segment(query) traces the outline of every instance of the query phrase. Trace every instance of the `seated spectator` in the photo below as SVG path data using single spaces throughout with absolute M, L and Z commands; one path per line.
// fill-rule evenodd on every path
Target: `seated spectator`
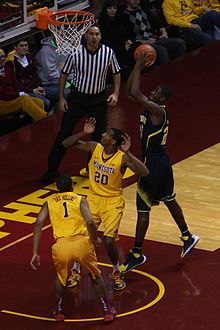
M 14 43 L 14 51 L 10 52 L 7 57 L 7 61 L 12 61 L 15 71 L 16 77 L 19 82 L 21 86 L 23 91 L 31 96 L 36 97 L 42 99 L 44 103 L 44 109 L 49 113 L 51 101 L 46 97 L 46 92 L 42 86 L 40 86 L 40 81 L 38 77 L 34 61 L 32 57 L 29 53 L 29 47 L 27 39 L 22 39 Z
M 164 0 L 162 6 L 164 13 L 166 19 L 168 23 L 178 28 L 179 36 L 188 42 L 191 42 L 194 46 L 196 48 L 206 45 L 214 40 L 213 35 L 213 30 L 215 26 L 219 28 L 220 26 L 220 15 L 219 13 L 204 6 L 198 7 L 194 6 L 193 1 L 189 0 Z
M 220 4 L 218 0 L 193 0 L 193 3 L 195 7 L 199 7 L 203 6 L 204 9 L 205 7 L 215 11 L 220 12 Z
M 53 106 L 58 102 L 59 96 L 59 81 L 61 70 L 66 58 L 67 57 L 63 55 L 59 55 L 56 51 L 57 47 L 54 35 L 52 33 L 51 36 L 42 40 L 41 43 L 41 49 L 37 53 L 35 57 L 37 66 L 37 72 L 43 87 L 44 87 L 47 96 L 51 101 Z M 65 98 L 70 92 L 70 88 L 65 88 Z M 70 87 L 70 83 L 68 83 L 66 87 Z
M 135 63 L 134 60 L 133 53 L 135 49 L 140 43 L 133 42 L 130 37 L 126 29 L 121 20 L 120 14 L 118 9 L 117 0 L 106 0 L 102 8 L 98 21 L 100 27 L 102 43 L 108 46 L 113 49 L 116 55 L 118 61 L 122 69 L 122 78 L 127 78 L 132 68 Z
M 6 62 L 6 56 L 4 50 L 0 48 L 0 115 L 5 115 L 17 112 L 22 111 L 26 112 L 32 119 L 36 121 L 41 119 L 48 114 L 44 111 L 44 104 L 42 100 L 38 98 L 30 96 L 23 91 L 22 90 L 20 84 L 16 78 L 13 66 L 11 62 Z
M 206 11 L 213 10 L 214 10 L 219 13 L 220 13 L 220 4 L 218 0 L 193 0 L 193 3 L 195 7 L 203 7 L 205 9 L 206 6 Z M 212 35 L 214 40 L 220 40 L 220 28 L 217 27 L 217 26 L 213 26 L 215 27 L 210 31 Z
M 186 53 L 186 47 L 185 43 L 182 39 L 176 38 L 168 38 L 167 32 L 164 26 L 154 27 L 150 21 L 150 15 L 142 8 L 140 4 L 140 0 L 128 0 L 126 9 L 123 12 L 122 18 L 127 30 L 133 36 L 134 40 L 149 44 L 156 50 L 157 56 L 156 65 L 160 65 L 168 62 L 172 59 L 182 55 Z

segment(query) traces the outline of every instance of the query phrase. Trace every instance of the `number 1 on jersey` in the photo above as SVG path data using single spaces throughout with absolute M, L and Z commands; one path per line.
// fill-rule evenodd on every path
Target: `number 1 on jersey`
M 63 202 L 64 212 L 64 218 L 68 218 L 68 211 L 67 206 L 67 202 Z

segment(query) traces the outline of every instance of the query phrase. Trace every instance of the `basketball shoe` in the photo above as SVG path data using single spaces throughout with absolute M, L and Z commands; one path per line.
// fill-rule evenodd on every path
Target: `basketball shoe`
M 110 277 L 113 281 L 115 291 L 116 290 L 123 290 L 126 286 L 126 284 L 123 276 L 120 271 L 116 271 L 110 274 Z
M 80 274 L 77 270 L 73 269 L 72 271 L 71 269 L 71 273 L 66 282 L 66 287 L 70 288 L 75 287 L 78 285 L 81 279 L 81 275 Z
M 181 258 L 185 257 L 195 246 L 198 242 L 200 238 L 200 237 L 193 234 L 188 235 L 190 236 L 181 236 L 180 238 L 183 242 L 183 246 L 181 254 Z
M 109 323 L 107 322 L 112 322 L 114 320 L 117 313 L 116 308 L 112 306 L 113 307 L 110 307 L 106 310 L 104 312 L 104 322 Z
M 54 317 L 57 322 L 61 322 L 64 321 L 65 317 L 63 310 L 63 299 L 59 299 L 59 301 L 58 299 L 55 307 L 54 310 Z
M 121 265 L 120 266 L 120 270 L 122 273 L 126 273 L 130 271 L 137 266 L 143 264 L 146 260 L 146 256 L 140 253 L 135 252 L 132 250 L 131 249 L 127 256 L 125 262 Z

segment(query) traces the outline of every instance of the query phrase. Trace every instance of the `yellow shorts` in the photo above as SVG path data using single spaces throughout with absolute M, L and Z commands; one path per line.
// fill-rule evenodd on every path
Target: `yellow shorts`
M 72 238 L 61 238 L 57 239 L 56 243 L 52 247 L 52 257 L 53 261 L 58 277 L 61 282 L 63 286 L 66 286 L 66 281 L 69 275 L 74 262 L 74 261 L 79 262 L 86 272 L 90 274 L 93 279 L 100 274 L 100 270 L 98 269 L 96 253 L 95 252 L 94 246 L 88 236 L 83 236 L 79 235 Z
M 123 214 L 124 206 L 124 200 L 122 195 L 113 197 L 101 197 L 93 194 L 89 194 L 87 198 L 92 215 L 97 228 L 99 227 L 100 223 L 102 223 L 104 228 L 104 236 L 112 237 L 116 240 L 118 232 L 121 219 Z

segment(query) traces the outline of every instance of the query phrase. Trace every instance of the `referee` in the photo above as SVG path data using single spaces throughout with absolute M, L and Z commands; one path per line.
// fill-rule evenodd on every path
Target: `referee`
M 59 166 L 65 155 L 67 149 L 62 146 L 62 141 L 71 135 L 74 128 L 80 119 L 84 116 L 92 117 L 96 119 L 96 130 L 92 135 L 92 140 L 101 141 L 101 135 L 106 129 L 107 105 L 113 106 L 117 105 L 121 79 L 120 74 L 120 68 L 115 55 L 112 49 L 104 45 L 100 44 L 101 36 L 100 29 L 96 24 L 89 28 L 85 34 L 85 43 L 80 46 L 80 52 L 69 55 L 62 69 L 59 84 L 59 104 L 60 110 L 64 112 L 60 129 L 48 158 L 48 171 L 41 177 L 41 181 L 46 184 L 54 181 L 59 174 Z M 107 75 L 109 68 L 113 71 L 113 93 L 107 97 L 106 90 L 106 85 Z M 67 100 L 64 97 L 64 89 L 69 73 L 73 73 L 72 90 Z

